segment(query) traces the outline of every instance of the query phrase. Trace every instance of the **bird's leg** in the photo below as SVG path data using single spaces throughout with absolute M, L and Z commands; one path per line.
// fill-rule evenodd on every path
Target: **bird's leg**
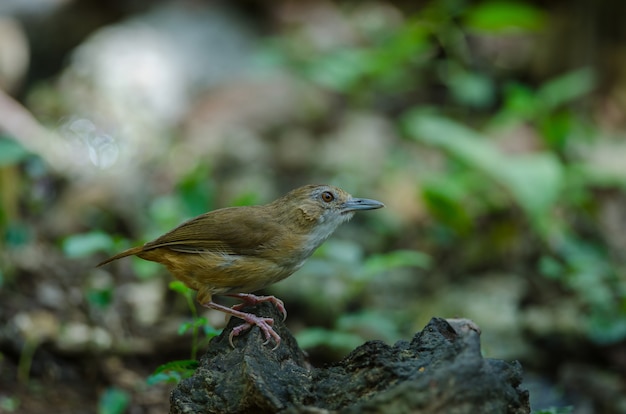
M 274 296 L 257 296 L 252 294 L 240 293 L 235 294 L 227 294 L 226 296 L 234 297 L 243 300 L 245 303 L 234 305 L 232 309 L 238 310 L 245 306 L 246 304 L 255 305 L 261 302 L 269 302 L 273 304 L 283 315 L 283 321 L 286 320 L 287 314 L 283 301 L 279 299 Z
M 265 336 L 266 340 L 263 345 L 269 343 L 270 339 L 273 339 L 276 345 L 273 349 L 277 349 L 280 344 L 281 340 L 280 336 L 276 333 L 272 327 L 274 320 L 270 318 L 260 317 L 250 313 L 247 313 L 218 304 L 210 300 L 209 302 L 203 303 L 202 306 L 223 312 L 241 319 L 245 321 L 245 323 L 234 328 L 229 335 L 229 343 L 234 349 L 233 337 L 237 336 L 243 332 L 249 329 L 254 325 L 258 326 Z

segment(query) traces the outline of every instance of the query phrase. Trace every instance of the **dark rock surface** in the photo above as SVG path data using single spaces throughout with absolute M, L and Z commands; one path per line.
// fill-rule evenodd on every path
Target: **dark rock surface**
M 370 341 L 357 348 L 341 361 L 328 367 L 312 368 L 307 364 L 305 356 L 271 304 L 263 303 L 247 311 L 274 318 L 276 330 L 284 342 L 274 351 L 271 345 L 263 345 L 264 339 L 257 327 L 234 339 L 235 350 L 228 344 L 228 332 L 242 321 L 233 317 L 224 332 L 210 343 L 207 353 L 201 358 L 200 366 L 192 377 L 184 380 L 172 391 L 170 413 L 328 413 L 530 413 L 528 392 L 519 388 L 522 378 L 522 370 L 519 363 L 483 358 L 480 352 L 479 329 L 470 321 L 435 318 L 410 341 L 398 341 L 393 347 L 378 341 Z

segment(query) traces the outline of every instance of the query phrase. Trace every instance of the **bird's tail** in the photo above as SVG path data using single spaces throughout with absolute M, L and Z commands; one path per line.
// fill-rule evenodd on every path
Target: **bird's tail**
M 135 255 L 143 251 L 143 246 L 137 246 L 124 251 L 117 254 L 103 261 L 96 266 L 97 267 L 103 266 L 104 265 L 121 258 L 128 256 Z

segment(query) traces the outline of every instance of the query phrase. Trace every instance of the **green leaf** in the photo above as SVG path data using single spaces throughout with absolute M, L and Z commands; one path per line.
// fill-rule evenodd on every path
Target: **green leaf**
M 258 192 L 244 192 L 236 197 L 231 204 L 233 206 L 248 206 L 258 204 L 260 203 L 260 198 Z
M 222 330 L 214 328 L 213 326 L 209 325 L 207 320 L 205 319 L 207 318 L 199 318 L 204 320 L 206 322 L 202 325 L 203 331 L 204 333 L 206 338 L 212 338 L 218 335 L 222 332 Z
M 160 273 L 163 267 L 158 263 L 144 260 L 131 260 L 131 266 L 135 275 L 140 279 L 148 279 L 154 277 Z
M 212 181 L 206 178 L 211 176 L 209 166 L 205 163 L 201 163 L 181 180 L 177 186 L 177 192 L 180 197 L 181 204 L 185 207 L 186 213 L 190 216 L 197 216 L 211 209 L 214 202 L 214 187 Z
M 512 159 L 500 170 L 500 175 L 494 178 L 506 186 L 520 205 L 534 219 L 539 220 L 546 211 L 555 204 L 561 191 L 563 183 L 563 167 L 554 154 L 548 152 L 518 156 Z
M 361 312 L 342 315 L 337 321 L 336 325 L 339 330 L 347 332 L 362 332 L 364 337 L 375 337 L 388 342 L 396 342 L 401 336 L 398 327 L 398 323 L 397 319 L 392 318 L 378 311 L 361 311 Z
M 517 83 L 510 83 L 504 87 L 504 101 L 503 108 L 499 117 L 505 117 L 509 119 L 524 121 L 529 120 L 534 120 L 539 110 L 539 105 L 534 91 L 527 86 Z
M 160 366 L 148 377 L 146 381 L 148 385 L 152 385 L 163 382 L 176 384 L 185 378 L 191 377 L 200 364 L 195 360 L 174 360 Z
M 373 255 L 367 258 L 364 263 L 364 268 L 368 274 L 375 274 L 384 272 L 392 269 L 404 267 L 416 267 L 426 269 L 431 265 L 431 257 L 422 252 L 411 250 L 398 250 L 383 254 Z
M 10 139 L 3 135 L 0 135 L 0 167 L 17 164 L 28 157 L 30 153 L 14 140 Z
M 86 297 L 88 302 L 98 308 L 105 308 L 112 302 L 113 294 L 113 288 L 104 288 L 100 289 L 89 289 L 86 293 Z
M 5 413 L 17 412 L 21 402 L 18 396 L 8 396 L 4 395 L 0 397 L 0 412 L 7 412 Z
M 564 173 L 562 163 L 551 153 L 539 153 L 514 156 L 503 153 L 483 135 L 449 119 L 420 111 L 412 111 L 405 118 L 405 126 L 409 135 L 415 139 L 439 148 L 476 170 L 482 172 L 495 182 L 503 186 L 536 224 L 541 224 L 547 211 L 556 201 L 563 185 Z
M 544 12 L 538 8 L 526 3 L 511 1 L 490 1 L 470 8 L 465 19 L 465 25 L 471 30 L 478 32 L 498 34 L 499 33 L 514 30 L 519 30 L 535 32 L 544 28 L 546 23 L 546 17 Z
M 308 349 L 319 346 L 325 346 L 347 352 L 362 344 L 363 340 L 359 335 L 320 328 L 305 328 L 296 335 L 298 344 L 304 349 Z
M 114 240 L 107 234 L 102 232 L 95 231 L 93 232 L 73 235 L 64 239 L 62 243 L 62 249 L 66 256 L 70 258 L 75 258 L 88 256 L 96 252 L 110 250 L 115 244 Z
M 189 330 L 191 330 L 193 327 L 193 322 L 184 322 L 183 324 L 182 322 L 178 329 L 178 335 L 182 335 Z
M 576 70 L 546 82 L 536 93 L 536 102 L 541 105 L 544 111 L 550 111 L 561 105 L 577 100 L 587 95 L 592 92 L 596 84 L 594 72 L 587 67 L 582 69 Z
M 431 215 L 458 234 L 466 234 L 473 230 L 473 218 L 480 214 L 475 207 L 482 207 L 477 203 L 472 203 L 471 200 L 475 199 L 477 194 L 485 192 L 484 178 L 481 174 L 464 167 L 441 173 L 430 174 L 424 178 L 421 188 L 421 194 L 425 204 Z
M 176 280 L 175 281 L 171 281 L 169 284 L 169 289 L 177 292 L 183 295 L 187 295 L 188 293 L 191 289 L 186 286 L 183 282 Z
M 185 322 L 180 325 L 178 329 L 178 334 L 181 335 L 194 328 L 204 327 L 208 322 L 205 317 L 198 317 L 191 321 Z M 209 334 L 213 333 L 218 331 L 214 329 L 208 331 Z
M 454 99 L 460 104 L 478 108 L 484 108 L 492 104 L 494 100 L 495 94 L 494 86 L 492 80 L 488 77 L 480 73 L 466 71 L 459 68 L 449 68 L 443 76 L 443 81 L 447 84 Z
M 352 89 L 368 70 L 368 66 L 371 59 L 371 51 L 355 49 L 343 49 L 324 56 L 320 56 L 313 61 L 308 69 L 308 75 L 317 83 L 334 90 L 346 92 Z
M 125 412 L 130 402 L 130 397 L 127 392 L 117 388 L 107 388 L 100 398 L 98 406 L 98 414 L 121 414 Z

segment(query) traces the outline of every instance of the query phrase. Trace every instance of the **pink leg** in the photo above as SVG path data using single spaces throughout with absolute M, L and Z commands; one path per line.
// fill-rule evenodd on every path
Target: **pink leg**
M 261 302 L 270 302 L 275 305 L 283 315 L 283 321 L 286 320 L 287 314 L 283 301 L 273 296 L 258 296 L 251 294 L 241 293 L 236 294 L 229 294 L 225 296 L 234 297 L 243 300 L 245 304 L 238 304 L 233 306 L 232 309 L 238 310 L 247 304 L 253 305 L 257 304 Z
M 266 339 L 265 344 L 269 343 L 272 338 L 277 345 L 272 349 L 276 349 L 280 345 L 281 339 L 279 335 L 273 330 L 272 326 L 274 322 L 271 318 L 260 317 L 253 314 L 242 312 L 210 301 L 201 305 L 203 306 L 220 311 L 232 315 L 247 322 L 234 328 L 229 335 L 229 342 L 232 347 L 235 348 L 233 342 L 233 337 L 236 336 L 249 329 L 254 325 L 258 326 L 264 334 Z

